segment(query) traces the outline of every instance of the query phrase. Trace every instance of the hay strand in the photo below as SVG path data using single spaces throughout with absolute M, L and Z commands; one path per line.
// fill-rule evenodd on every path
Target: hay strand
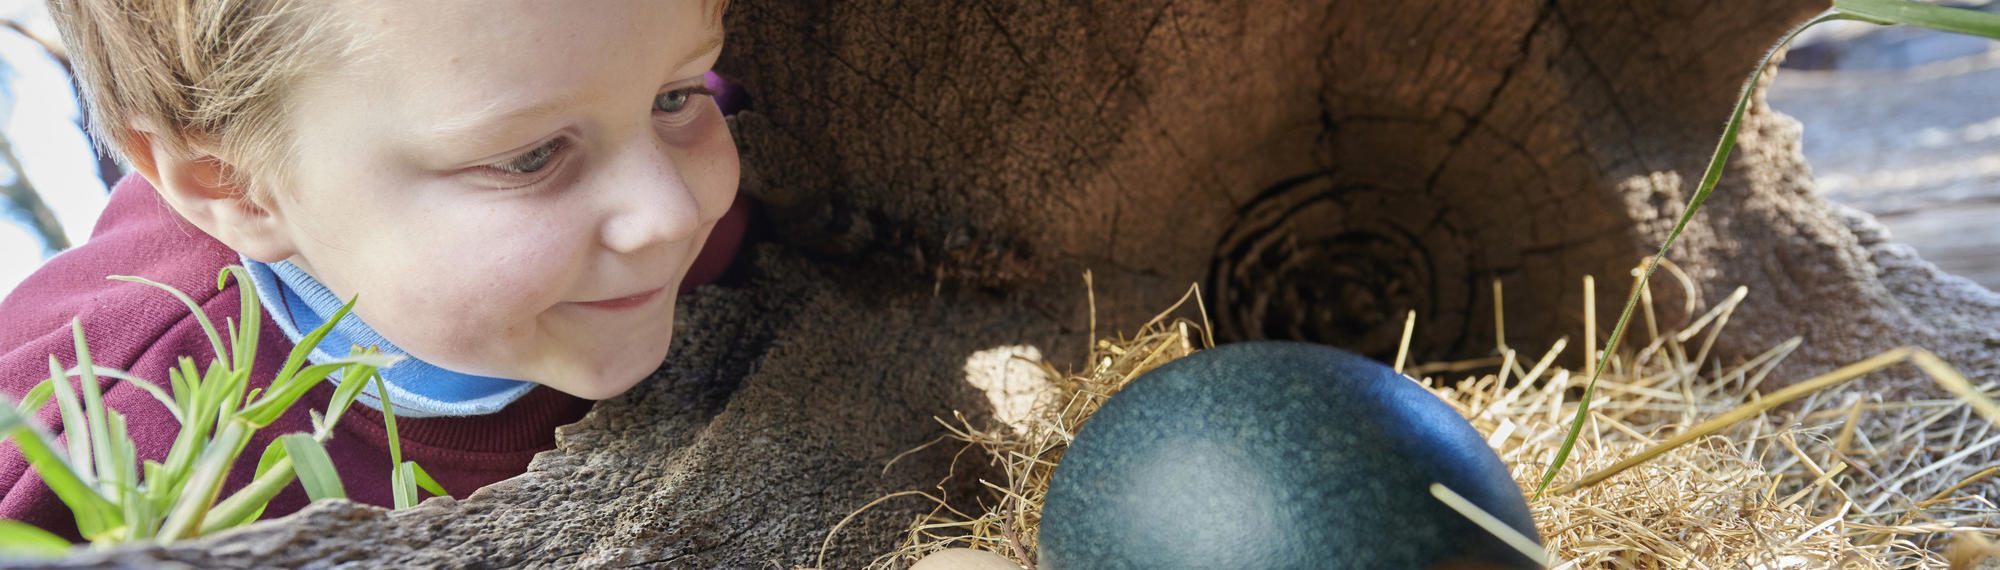
M 1692 299 L 1680 308 L 1695 318 L 1672 331 L 1661 327 L 1646 290 L 1636 297 L 1651 340 L 1643 347 L 1596 354 L 1595 280 L 1585 279 L 1583 337 L 1587 342 L 1581 372 L 1557 364 L 1568 339 L 1558 339 L 1524 368 L 1524 353 L 1506 343 L 1501 287 L 1495 282 L 1495 354 L 1456 361 L 1410 364 L 1415 318 L 1406 319 L 1396 365 L 1465 416 L 1486 438 L 1524 490 L 1534 489 L 1571 428 L 1576 428 L 1573 461 L 1584 475 L 1561 483 L 1530 507 L 1549 557 L 1560 568 L 1933 568 L 1946 566 L 1946 535 L 1955 550 L 1996 532 L 2000 491 L 2000 408 L 1993 405 L 1992 386 L 1977 387 L 1928 351 L 1904 346 L 1766 394 L 1759 390 L 1781 362 L 1804 343 L 1797 336 L 1748 358 L 1718 359 L 1720 333 L 1750 292 L 1740 287 L 1703 312 Z M 1069 440 L 1098 406 L 1134 377 L 1211 344 L 1206 318 L 1175 318 L 1191 298 L 1204 314 L 1198 287 L 1129 337 L 1098 337 L 1093 314 L 1090 354 L 1082 371 L 1063 375 L 1044 362 L 1039 367 L 1054 381 L 1022 426 L 974 427 L 962 413 L 941 421 L 952 439 L 998 467 L 1004 476 L 982 482 L 984 513 L 958 513 L 932 493 L 908 492 L 887 497 L 922 495 L 940 507 L 914 521 L 901 547 L 876 559 L 870 568 L 899 568 L 946 547 L 990 550 L 1033 569 L 1041 498 Z M 1917 379 L 1887 368 L 1906 360 L 1952 399 L 1884 400 L 1884 385 L 1905 386 Z M 1588 402 L 1576 401 L 1579 373 L 1602 371 Z M 1676 267 L 1663 263 L 1672 280 L 1690 300 L 1699 287 Z M 1572 427 L 1579 405 L 1591 409 Z M 1489 374 L 1450 377 L 1482 369 Z

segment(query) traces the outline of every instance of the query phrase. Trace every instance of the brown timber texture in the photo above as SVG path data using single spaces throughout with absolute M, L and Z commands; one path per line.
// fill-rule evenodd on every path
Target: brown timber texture
M 1081 272 L 1095 275 L 1100 335 L 1130 330 L 1199 282 L 1226 338 L 1311 338 L 1379 354 L 1392 350 L 1404 310 L 1418 311 L 1417 359 L 1481 355 L 1493 346 L 1491 280 L 1505 283 L 1510 345 L 1534 348 L 1581 330 L 1581 276 L 1597 275 L 1605 328 L 1630 282 L 1625 272 L 1662 240 L 1705 161 L 1740 83 L 1764 48 L 1824 2 L 1546 1 L 1127 0 L 829 1 L 736 2 L 723 69 L 749 88 L 756 109 L 735 119 L 749 193 L 767 202 L 776 242 L 754 251 L 755 276 L 684 300 L 674 354 L 655 380 L 600 406 L 525 474 L 460 502 L 440 500 L 394 514 L 338 503 L 191 545 L 92 553 L 70 562 L 212 566 L 497 566 L 751 568 L 813 564 L 830 527 L 874 498 L 943 480 L 952 450 L 934 449 L 884 464 L 941 433 L 931 416 L 986 412 L 986 401 L 962 382 L 967 355 L 1000 345 L 1037 344 L 1057 362 L 1080 355 L 1088 332 Z M 1781 378 L 1826 370 L 1900 343 L 1924 343 L 1979 379 L 1995 378 L 2000 299 L 1884 243 L 1868 219 L 1841 215 L 1812 195 L 1798 150 L 1798 124 L 1758 106 L 1722 185 L 1673 255 L 1715 301 L 1740 284 L 1754 289 L 1717 349 L 1727 356 L 1756 353 L 1794 334 L 1807 337 Z M 925 501 L 905 496 L 861 514 L 830 544 L 825 566 L 854 569 L 892 546 Z M 1671 294 L 1659 299 L 1665 319 L 1687 319 Z

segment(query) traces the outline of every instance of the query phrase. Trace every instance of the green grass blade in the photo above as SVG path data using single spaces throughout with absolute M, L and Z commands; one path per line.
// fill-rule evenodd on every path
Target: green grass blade
M 170 506 L 186 478 L 191 472 L 193 461 L 205 450 L 216 421 L 215 412 L 202 402 L 202 393 L 181 391 L 176 393 L 190 395 L 182 398 L 186 420 L 177 434 L 166 458 L 157 474 L 148 474 L 146 496 L 155 512 L 165 512 Z M 192 376 L 192 361 L 184 358 L 180 361 L 184 372 L 172 373 L 184 380 L 179 384 L 196 384 L 195 391 L 207 385 L 184 381 Z
M 74 462 L 66 458 L 51 445 L 53 438 L 40 431 L 25 414 L 12 405 L 0 405 L 0 423 L 30 466 L 58 498 L 71 509 L 81 535 L 91 539 L 105 538 L 124 524 L 119 507 L 106 499 L 99 493 L 97 480 L 80 476 L 78 465 L 88 466 L 88 462 Z M 60 364 L 51 355 L 50 362 L 53 374 L 50 382 L 52 394 L 69 395 L 64 407 L 65 423 L 71 423 L 69 418 L 81 416 L 75 396 L 69 392 L 67 379 L 60 376 Z M 87 458 L 80 441 L 72 439 L 70 445 L 74 457 Z
M 69 383 L 54 355 L 50 355 L 51 378 L 58 386 L 53 392 L 58 403 L 60 422 L 64 429 L 67 455 L 81 480 L 94 487 L 97 479 L 95 464 L 89 461 L 91 454 L 88 422 L 75 388 Z
M 9 437 L 14 437 L 16 430 L 26 429 L 33 433 L 32 425 L 27 416 L 15 411 L 11 413 L 0 413 L 0 435 L 0 440 Z
M 392 483 L 394 506 L 397 510 L 415 505 L 417 497 L 416 463 L 403 461 L 400 451 L 400 439 L 394 412 L 394 406 L 384 381 L 379 375 L 375 375 L 372 379 L 380 397 L 392 462 Z
M 179 367 L 171 365 L 168 369 L 170 394 L 180 394 L 180 398 L 175 398 L 173 407 L 181 425 L 185 427 L 188 423 L 187 419 L 193 412 L 193 387 Z
M 62 502 L 71 509 L 81 535 L 88 539 L 99 539 L 122 524 L 119 508 L 98 494 L 93 485 L 84 481 L 49 443 L 50 438 L 38 430 L 8 407 L 0 406 L 0 415 L 13 415 L 0 421 L 0 425 L 15 425 L 8 436 L 12 439 L 23 457 Z
M 210 509 L 198 530 L 198 534 L 207 534 L 252 522 L 262 514 L 271 499 L 292 482 L 295 477 L 291 456 L 285 455 L 275 461 L 250 483 L 222 501 L 218 502 Z M 275 443 L 266 450 L 274 448 L 282 450 L 282 446 Z
M 290 353 L 279 373 L 275 376 L 274 385 L 286 382 L 304 365 L 313 350 L 317 348 L 340 320 L 350 313 L 358 300 L 358 295 L 346 303 L 321 325 L 303 336 Z
M 232 350 L 235 368 L 241 370 L 252 370 L 257 353 L 256 349 L 261 333 L 261 320 L 262 312 L 259 299 L 250 283 L 248 270 L 242 266 L 232 264 L 222 269 L 218 275 L 217 290 L 223 290 L 232 274 L 239 285 L 239 315 L 232 330 L 233 341 Z
M 371 350 L 308 367 L 282 385 L 275 385 L 259 399 L 242 410 L 237 416 L 247 420 L 257 427 L 268 425 L 287 410 L 307 391 L 329 375 L 353 365 L 360 365 L 363 374 L 372 375 L 377 367 L 399 361 L 398 357 L 378 354 Z
M 450 494 L 446 489 L 426 472 L 420 465 L 413 461 L 408 462 L 412 470 L 416 485 L 422 489 L 436 496 L 449 496 Z
M 254 473 L 254 477 L 261 477 L 267 473 L 282 460 L 290 456 L 288 451 L 279 441 L 272 441 L 266 448 L 262 454 Z
M 395 509 L 403 509 L 416 505 L 417 493 L 414 471 L 414 462 L 404 462 L 396 465 L 392 472 L 393 504 Z
M 351 381 L 338 384 L 334 394 L 329 403 L 325 419 L 325 425 L 330 426 L 335 425 L 358 397 L 359 393 L 368 385 L 368 381 L 355 382 Z M 363 375 L 358 366 L 344 371 L 342 378 L 369 378 L 374 372 Z
M 54 394 L 57 379 L 52 377 L 37 384 L 26 394 L 17 406 L 17 412 L 24 416 L 31 416 L 47 403 Z
M 105 405 L 80 320 L 73 318 L 71 323 L 80 379 L 79 386 L 88 427 L 87 437 L 91 453 L 99 479 L 98 483 L 102 494 L 112 495 L 117 484 L 116 458 L 112 451 L 113 438 L 124 434 L 112 434 L 109 429 Z M 65 433 L 73 439 L 77 434 L 66 426 Z M 80 463 L 84 459 L 71 458 Z
M 67 540 L 32 525 L 13 520 L 0 520 L 0 559 L 45 558 L 56 558 L 64 556 L 70 551 L 71 545 Z
M 171 507 L 156 539 L 160 543 L 194 536 L 202 528 L 219 494 L 222 483 L 235 460 L 246 446 L 253 428 L 242 421 L 226 423 L 218 428 L 216 436 L 196 460 L 183 488 Z
M 165 465 L 159 462 L 148 460 L 143 462 L 141 472 L 146 484 L 140 499 L 147 503 L 147 519 L 134 521 L 130 524 L 143 525 L 148 529 L 147 539 L 159 528 L 163 515 L 171 503 L 173 492 L 179 488 L 180 481 L 168 473 Z
M 293 459 L 294 469 L 310 500 L 316 501 L 328 498 L 346 498 L 343 485 L 330 457 L 321 443 L 308 434 L 296 433 L 283 436 L 280 440 Z
M 113 378 L 130 384 L 146 392 L 166 407 L 178 424 L 185 425 L 186 419 L 182 414 L 179 404 L 171 394 L 156 384 L 117 369 L 101 366 L 93 366 L 93 372 L 96 376 Z M 70 375 L 81 375 L 83 371 L 79 368 L 73 368 L 66 372 Z
M 377 389 L 381 403 L 392 461 L 392 465 L 399 466 L 403 463 L 401 454 L 399 437 L 393 404 L 385 384 L 385 380 L 378 375 L 373 375 L 372 380 Z
M 280 442 L 274 441 L 268 444 L 261 456 L 254 472 L 253 485 L 256 481 L 275 476 L 271 475 L 273 469 L 289 468 L 289 453 Z M 240 517 L 241 521 L 222 521 L 212 514 L 205 524 L 203 535 L 211 531 L 206 524 L 222 523 L 231 526 L 259 518 L 268 506 L 268 499 L 251 506 L 250 512 Z M 229 499 L 225 499 L 215 511 L 230 511 Z M 248 502 L 249 495 L 240 491 L 229 498 L 246 497 L 242 500 Z
M 138 474 L 139 464 L 135 444 L 129 434 L 127 420 L 123 414 L 115 410 L 106 409 L 108 429 L 107 433 L 113 462 L 108 467 L 112 476 L 104 482 L 113 488 L 107 493 L 121 509 L 122 517 L 125 522 L 123 541 L 130 541 L 150 536 L 151 530 L 142 523 L 149 519 L 148 506 L 140 497 Z
M 1770 50 L 1765 53 L 1746 80 L 1730 117 L 1697 189 L 1658 251 L 1649 259 L 1603 349 L 1604 358 L 1599 358 L 1587 384 L 1576 413 L 1563 442 L 1536 489 L 1535 498 L 1539 499 L 1565 464 L 1578 438 L 1589 411 L 1589 404 L 1594 395 L 1595 385 L 1602 375 L 1611 355 L 1615 353 L 1628 323 L 1650 278 L 1680 234 L 1711 193 L 1723 174 L 1728 158 L 1733 150 L 1743 117 L 1760 79 L 1771 60 L 1805 29 L 1823 22 L 1841 19 L 1840 15 L 1830 10 L 1793 28 Z
M 1911 2 L 1904 0 L 1835 0 L 1832 7 L 1842 18 L 1881 24 L 1902 24 L 1949 32 L 1980 36 L 1992 39 L 2000 39 L 2000 15 L 1967 9 Z
M 185 415 L 191 418 L 213 417 L 213 413 L 202 395 L 207 389 L 201 373 L 195 368 L 194 361 L 190 358 L 184 356 L 177 359 L 178 381 L 175 385 L 175 393 L 183 405 Z M 196 423 L 202 423 L 198 418 Z
M 70 383 L 55 356 L 49 356 L 50 373 L 49 381 L 54 385 L 52 392 L 58 404 L 60 422 L 66 432 L 75 431 L 70 437 L 65 438 L 65 444 L 70 461 L 87 460 L 91 454 L 88 445 L 88 426 L 76 390 Z M 71 464 L 76 476 L 85 483 L 94 487 L 96 483 L 96 473 L 92 462 L 82 461 Z
M 109 276 L 108 279 L 147 284 L 162 290 L 170 294 L 185 305 L 196 319 L 198 324 L 204 332 L 217 358 L 227 357 L 221 337 L 212 322 L 198 304 L 185 294 L 178 290 L 171 287 L 142 277 L 132 276 Z
M 269 500 L 290 483 L 294 477 L 293 462 L 285 446 L 280 441 L 274 441 L 267 445 L 261 456 L 251 483 L 216 504 L 204 521 L 199 533 L 207 534 L 223 529 L 242 525 L 258 519 L 268 507 Z
M 217 409 L 218 415 L 217 424 L 218 428 L 227 423 L 229 419 L 237 415 L 238 410 L 244 405 L 248 387 L 247 374 L 229 369 L 220 362 L 211 361 L 208 372 L 213 373 L 216 385 L 213 394 L 219 404 Z

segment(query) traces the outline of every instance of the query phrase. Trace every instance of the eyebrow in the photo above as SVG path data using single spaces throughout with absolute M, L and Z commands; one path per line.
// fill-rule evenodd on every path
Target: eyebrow
M 480 138 L 475 136 L 487 125 L 504 121 L 547 116 L 573 103 L 577 94 L 573 93 L 556 98 L 507 110 L 508 101 L 498 101 L 479 111 L 447 119 L 440 124 L 428 129 L 426 139 L 430 141 L 460 141 Z M 680 69 L 720 49 L 724 42 L 724 36 L 718 32 L 709 36 L 689 57 L 673 65 L 667 69 Z

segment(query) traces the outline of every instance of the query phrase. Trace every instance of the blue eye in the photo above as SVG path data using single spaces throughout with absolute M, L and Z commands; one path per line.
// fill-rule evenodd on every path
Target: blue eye
M 490 165 L 490 167 L 506 172 L 516 174 L 529 174 L 537 172 L 545 168 L 558 153 L 566 146 L 565 139 L 558 138 L 533 150 L 501 163 Z
M 653 110 L 657 112 L 670 113 L 677 113 L 683 111 L 691 100 L 698 95 L 712 96 L 716 93 L 704 86 L 679 89 L 658 94 L 653 101 Z

